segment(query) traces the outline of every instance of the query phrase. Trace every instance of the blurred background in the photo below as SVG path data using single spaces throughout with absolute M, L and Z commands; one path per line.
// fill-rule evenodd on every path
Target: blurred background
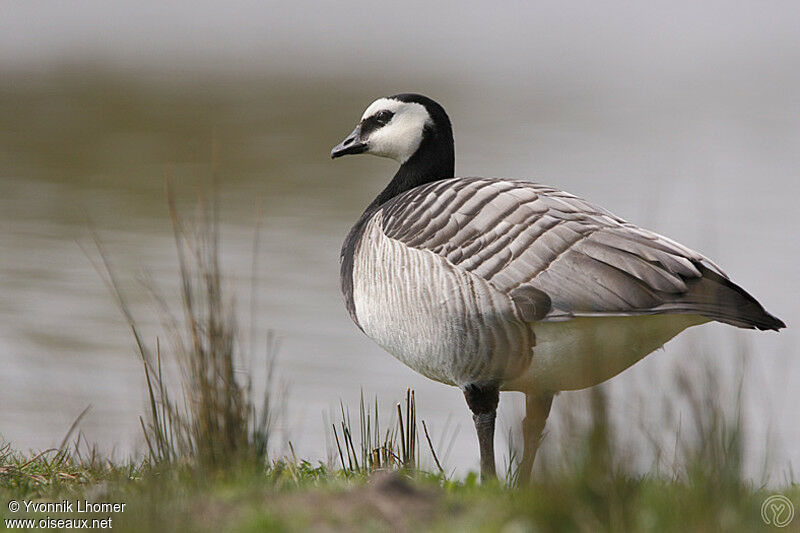
M 800 371 L 797 320 L 800 310 L 798 195 L 800 191 L 800 3 L 787 2 L 507 2 L 501 7 L 484 2 L 434 3 L 329 2 L 57 1 L 5 2 L 0 22 L 0 437 L 20 449 L 56 447 L 79 412 L 92 405 L 80 426 L 87 440 L 118 459 L 143 450 L 138 416 L 146 410 L 144 380 L 131 335 L 88 255 L 94 255 L 91 227 L 97 232 L 151 343 L 159 334 L 159 314 L 147 287 L 155 287 L 177 304 L 176 258 L 165 192 L 169 176 L 187 213 L 208 187 L 214 143 L 218 146 L 223 263 L 241 315 L 243 345 L 257 347 L 248 364 L 258 382 L 265 364 L 266 331 L 273 330 L 281 341 L 276 370 L 287 387 L 287 410 L 279 423 L 278 448 L 290 438 L 299 457 L 325 458 L 327 429 L 323 419 L 342 402 L 356 407 L 361 391 L 389 411 L 408 386 L 416 389 L 418 408 L 436 439 L 460 428 L 446 463 L 460 472 L 477 468 L 477 445 L 461 392 L 417 376 L 364 337 L 349 320 L 338 292 L 338 250 L 347 230 L 395 170 L 395 162 L 366 157 L 330 162 L 329 150 L 351 130 L 365 107 L 379 95 L 421 91 L 446 107 L 456 128 L 457 174 L 528 178 L 565 189 L 706 254 L 790 327 L 781 333 L 753 333 L 715 324 L 693 329 L 609 383 L 621 425 L 658 421 L 677 369 L 697 373 L 709 360 L 732 397 L 738 384 L 735 370 L 744 352 L 743 411 L 749 428 L 744 450 L 756 476 L 766 461 L 773 480 L 780 481 L 800 463 Z M 521 398 L 507 393 L 501 401 L 499 450 L 521 414 Z M 254 281 L 254 230 L 260 218 L 261 228 Z M 674 440 L 674 428 L 664 428 L 666 442 Z

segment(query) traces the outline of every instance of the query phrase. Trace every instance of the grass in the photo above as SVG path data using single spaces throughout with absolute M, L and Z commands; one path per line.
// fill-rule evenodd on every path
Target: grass
M 380 429 L 378 402 L 376 397 L 371 410 L 367 405 L 362 394 L 359 406 L 359 434 L 360 438 L 356 444 L 349 411 L 342 403 L 340 422 L 331 426 L 341 469 L 344 473 L 361 474 L 382 470 L 420 471 L 424 462 L 421 453 L 419 427 L 417 423 L 415 394 L 413 390 L 407 389 L 404 404 L 398 403 L 396 407 L 396 417 L 386 431 L 382 433 Z M 444 474 L 444 469 L 440 461 L 425 423 L 423 419 L 421 422 L 427 448 L 439 475 Z
M 460 481 L 418 471 L 356 473 L 300 461 L 275 460 L 262 473 L 236 467 L 215 476 L 198 477 L 196 469 L 174 464 L 168 466 L 149 463 L 118 465 L 85 462 L 66 452 L 53 452 L 26 458 L 4 449 L 0 491 L 4 501 L 34 499 L 40 501 L 83 500 L 127 503 L 126 511 L 112 514 L 116 531 L 237 531 L 300 530 L 311 527 L 333 530 L 413 530 L 422 526 L 429 530 L 600 531 L 755 531 L 765 527 L 759 510 L 765 498 L 774 493 L 738 480 L 726 479 L 723 484 L 711 482 L 698 471 L 684 480 L 652 475 L 632 476 L 620 471 L 604 471 L 588 461 L 575 468 L 538 477 L 531 487 L 513 489 L 499 484 L 480 486 L 473 474 Z M 797 502 L 800 497 L 798 487 L 788 487 L 778 492 Z M 4 505 L 0 512 L 3 519 L 44 514 L 10 513 Z M 96 516 L 72 514 L 58 514 L 58 518 Z
M 209 215 L 199 227 L 200 231 L 191 236 L 187 231 L 169 192 L 169 199 L 179 263 L 181 284 L 182 322 L 171 313 L 168 305 L 160 299 L 166 332 L 182 376 L 184 402 L 178 402 L 172 397 L 162 370 L 161 343 L 157 343 L 155 359 L 142 340 L 140 334 L 111 271 L 107 268 L 112 286 L 135 338 L 144 369 L 150 408 L 147 422 L 141 422 L 151 461 L 160 463 L 188 460 L 199 469 L 216 470 L 228 468 L 242 462 L 254 465 L 264 464 L 267 458 L 273 404 L 269 379 L 266 392 L 260 401 L 255 398 L 249 373 L 244 380 L 235 371 L 243 356 L 237 352 L 237 330 L 231 303 L 224 301 L 218 250 L 218 235 L 216 214 Z M 195 261 L 187 260 L 189 254 Z
M 392 419 L 380 424 L 378 404 L 361 398 L 355 417 L 344 404 L 330 430 L 336 447 L 334 463 L 314 463 L 292 456 L 272 457 L 270 448 L 272 424 L 280 401 L 270 378 L 263 396 L 255 396 L 250 373 L 237 371 L 252 355 L 243 352 L 234 315 L 234 301 L 225 297 L 214 205 L 202 211 L 198 230 L 190 231 L 169 197 L 180 267 L 181 301 L 178 314 L 154 291 L 163 314 L 166 343 L 149 347 L 142 337 L 101 247 L 106 277 L 137 342 L 150 408 L 141 421 L 147 447 L 145 456 L 122 463 L 108 462 L 78 437 L 72 442 L 69 435 L 58 449 L 23 455 L 7 444 L 0 447 L 0 519 L 10 528 L 9 518 L 111 520 L 114 531 L 248 531 L 317 529 L 339 531 L 368 530 L 589 531 L 753 531 L 765 527 L 760 508 L 767 497 L 777 492 L 800 504 L 800 488 L 793 483 L 775 492 L 754 484 L 743 476 L 741 408 L 723 409 L 720 387 L 711 371 L 692 380 L 679 375 L 677 389 L 688 406 L 688 419 L 674 431 L 680 439 L 670 469 L 663 468 L 661 451 L 656 443 L 654 468 L 643 474 L 631 465 L 632 457 L 610 415 L 613 409 L 603 387 L 594 388 L 586 403 L 562 412 L 556 446 L 539 456 L 533 484 L 524 488 L 498 482 L 480 485 L 474 472 L 459 480 L 450 476 L 417 409 L 414 391 L 408 391 Z M 12 511 L 11 502 L 90 502 L 125 503 L 125 510 L 98 513 Z M 175 362 L 182 387 L 176 391 L 164 368 Z

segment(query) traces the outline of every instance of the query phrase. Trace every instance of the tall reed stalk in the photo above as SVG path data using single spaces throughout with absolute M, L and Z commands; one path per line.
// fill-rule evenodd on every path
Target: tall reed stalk
M 200 222 L 190 229 L 178 212 L 172 192 L 168 187 L 168 199 L 178 260 L 181 302 L 181 317 L 175 316 L 167 303 L 157 292 L 153 294 L 163 313 L 163 326 L 168 340 L 170 360 L 177 363 L 181 384 L 181 399 L 176 400 L 164 369 L 164 348 L 158 339 L 154 354 L 144 341 L 105 253 L 99 248 L 108 281 L 135 339 L 142 364 L 148 392 L 149 410 L 146 418 L 140 419 L 150 458 L 156 463 L 186 461 L 198 467 L 213 470 L 227 468 L 243 462 L 264 465 L 267 460 L 271 429 L 275 411 L 272 389 L 272 365 L 275 343 L 268 340 L 265 394 L 259 399 L 254 395 L 251 372 L 238 372 L 237 367 L 245 362 L 238 337 L 233 300 L 225 295 L 220 264 L 219 229 L 215 205 L 201 208 Z

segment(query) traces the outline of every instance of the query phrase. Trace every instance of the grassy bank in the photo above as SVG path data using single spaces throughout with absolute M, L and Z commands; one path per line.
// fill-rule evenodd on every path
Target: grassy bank
M 653 476 L 633 477 L 622 473 L 598 472 L 594 466 L 540 477 L 531 487 L 514 489 L 495 484 L 479 487 L 473 475 L 462 481 L 450 481 L 434 474 L 380 471 L 369 474 L 354 474 L 301 462 L 275 462 L 262 471 L 235 469 L 213 474 L 175 465 L 168 467 L 147 464 L 112 465 L 95 458 L 91 462 L 66 452 L 52 452 L 30 457 L 4 449 L 0 470 L 0 497 L 4 502 L 19 501 L 23 510 L 12 514 L 5 503 L 0 510 L 1 520 L 25 518 L 100 519 L 111 518 L 114 531 L 246 531 L 318 529 L 340 531 L 400 530 L 409 532 L 423 527 L 430 530 L 528 531 L 753 531 L 769 527 L 762 521 L 761 506 L 767 497 L 777 493 L 759 489 L 740 481 L 722 481 L 697 476 L 685 481 Z M 73 502 L 73 512 L 25 512 L 24 501 Z M 77 513 L 77 501 L 125 503 L 124 510 L 117 512 Z M 796 487 L 778 491 L 794 502 L 800 501 L 800 490 Z

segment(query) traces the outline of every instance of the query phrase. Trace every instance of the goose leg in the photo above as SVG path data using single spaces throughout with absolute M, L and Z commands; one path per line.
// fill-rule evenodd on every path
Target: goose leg
M 551 407 L 553 398 L 552 393 L 540 394 L 526 393 L 526 414 L 522 424 L 524 444 L 523 455 L 517 471 L 517 485 L 524 485 L 530 482 L 531 473 L 534 461 Z
M 482 482 L 496 478 L 494 450 L 494 432 L 497 406 L 499 402 L 499 388 L 494 385 L 487 386 L 469 385 L 464 388 L 464 394 L 468 405 L 473 414 L 473 419 L 478 437 L 480 451 L 481 473 Z

